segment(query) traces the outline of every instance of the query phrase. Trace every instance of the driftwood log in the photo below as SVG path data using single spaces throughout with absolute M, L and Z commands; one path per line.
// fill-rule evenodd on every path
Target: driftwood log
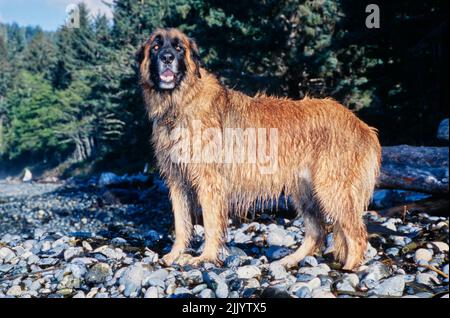
M 380 177 L 377 186 L 378 188 L 395 189 L 402 189 L 434 194 L 445 194 L 449 192 L 449 185 L 448 181 L 449 175 L 449 147 L 418 147 L 402 145 L 396 146 L 383 147 L 382 154 L 382 165 Z
M 449 206 L 449 200 L 446 198 L 439 198 L 435 199 L 431 198 L 415 202 L 407 203 L 382 210 L 378 211 L 381 216 L 388 217 L 404 217 L 406 213 L 425 212 L 431 215 L 440 215 L 444 216 L 448 214 Z

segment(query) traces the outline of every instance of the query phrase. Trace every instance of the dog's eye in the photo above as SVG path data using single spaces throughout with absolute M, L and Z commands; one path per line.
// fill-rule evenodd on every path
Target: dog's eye
M 182 49 L 181 46 L 178 45 L 175 47 L 176 51 L 181 52 Z
M 159 45 L 155 45 L 153 48 L 154 51 L 158 51 L 159 49 Z

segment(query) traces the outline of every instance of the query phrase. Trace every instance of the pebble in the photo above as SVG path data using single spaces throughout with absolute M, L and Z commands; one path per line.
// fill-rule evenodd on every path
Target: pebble
M 99 284 L 103 283 L 107 281 L 108 277 L 112 276 L 112 272 L 110 267 L 108 264 L 104 263 L 96 263 L 98 264 L 93 265 L 88 271 L 85 278 L 87 283 L 90 284 Z
M 439 252 L 444 253 L 448 253 L 449 251 L 449 245 L 447 243 L 443 242 L 434 241 L 436 242 L 429 243 L 428 242 L 427 247 L 432 248 L 434 248 L 438 250 Z
M 160 294 L 158 288 L 154 286 L 150 286 L 146 291 L 144 295 L 144 298 L 159 298 Z
M 295 296 L 297 296 L 299 298 L 311 298 L 312 296 L 311 292 L 309 288 L 305 286 L 303 286 L 295 291 Z
M 416 275 L 416 277 L 415 281 L 420 284 L 424 284 L 425 285 L 430 286 L 441 283 L 438 278 L 434 275 L 429 273 L 420 273 Z
M 316 258 L 313 256 L 307 256 L 300 262 L 300 266 L 304 267 L 305 266 L 316 267 L 318 266 L 318 262 Z
M 219 282 L 217 285 L 215 292 L 217 298 L 227 298 L 229 294 L 229 290 L 228 285 L 224 282 Z
M 236 274 L 237 272 L 237 277 L 241 279 L 250 279 L 254 277 L 261 276 L 261 270 L 256 266 L 251 265 L 247 265 L 237 269 Z
M 8 263 L 8 262 L 15 257 L 15 253 L 11 250 L 9 248 L 3 247 L 1 248 L 0 249 L 0 261 L 1 259 L 4 263 Z
M 403 275 L 399 275 L 391 278 L 386 279 L 382 282 L 373 290 L 375 294 L 379 295 L 390 296 L 401 296 L 403 295 L 403 291 L 405 287 L 405 279 Z
M 215 298 L 215 293 L 210 289 L 204 289 L 199 293 L 199 297 L 202 298 Z
M 137 292 L 140 290 L 141 284 L 146 275 L 147 271 L 141 266 L 137 265 L 133 265 L 131 266 L 125 270 L 119 281 L 119 283 L 125 286 L 124 293 L 125 296 L 129 297 L 132 293 Z
M 13 296 L 20 296 L 22 293 L 22 288 L 19 286 L 15 285 L 15 286 L 10 287 L 6 293 L 6 295 Z
M 420 248 L 415 251 L 414 258 L 414 260 L 417 264 L 419 261 L 423 261 L 427 262 L 431 261 L 431 260 L 433 256 L 433 252 L 427 249 Z
M 82 255 L 83 253 L 83 248 L 79 247 L 73 247 L 66 249 L 64 252 L 64 259 L 65 261 L 69 261 L 74 258 Z
M 284 266 L 277 262 L 274 262 L 269 265 L 269 272 L 272 277 L 276 280 L 278 280 L 286 278 L 288 274 Z
M 318 288 L 312 291 L 312 298 L 336 298 L 335 296 L 330 290 L 321 288 Z

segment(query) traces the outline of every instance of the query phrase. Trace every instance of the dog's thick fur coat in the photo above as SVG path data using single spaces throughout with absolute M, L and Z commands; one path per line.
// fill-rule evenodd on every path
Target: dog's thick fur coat
M 326 220 L 333 223 L 334 256 L 344 264 L 344 269 L 354 269 L 363 259 L 367 243 L 367 232 L 361 216 L 371 198 L 380 166 L 380 145 L 375 130 L 360 120 L 350 111 L 332 99 L 312 99 L 293 100 L 260 95 L 252 97 L 222 86 L 215 76 L 199 66 L 197 47 L 193 41 L 176 29 L 157 29 L 140 51 L 140 78 L 148 114 L 153 123 L 153 135 L 152 140 L 159 168 L 169 187 L 175 220 L 175 242 L 171 252 L 163 258 L 169 264 L 177 260 L 189 244 L 193 225 L 193 215 L 201 208 L 205 233 L 205 247 L 201 255 L 187 260 L 192 264 L 218 261 L 218 252 L 224 241 L 230 213 L 245 213 L 255 201 L 277 199 L 282 192 L 291 197 L 298 214 L 304 217 L 305 235 L 303 243 L 297 251 L 281 260 L 285 266 L 295 266 L 305 256 L 314 252 L 324 240 Z M 194 121 L 201 121 L 203 128 L 242 128 L 257 127 L 276 128 L 278 133 L 277 170 L 272 174 L 262 174 L 257 163 L 178 163 L 173 161 L 171 156 L 179 141 L 170 135 L 171 128 L 182 127 L 192 130 Z M 184 58 L 186 70 L 182 81 L 172 90 L 158 90 L 151 76 L 151 42 L 158 36 L 168 39 L 176 39 L 185 47 Z M 201 140 L 207 144 L 211 140 Z

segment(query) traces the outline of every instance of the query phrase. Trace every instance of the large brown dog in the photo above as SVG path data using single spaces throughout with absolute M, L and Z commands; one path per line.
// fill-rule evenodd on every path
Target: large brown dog
M 362 218 L 362 213 L 369 203 L 380 167 L 380 147 L 376 132 L 343 106 L 331 99 L 305 99 L 297 101 L 260 95 L 252 97 L 225 87 L 211 74 L 200 66 L 197 45 L 183 33 L 175 29 L 157 29 L 139 51 L 141 84 L 149 116 L 153 123 L 153 143 L 160 170 L 169 187 L 175 219 L 175 242 L 171 252 L 163 258 L 169 264 L 177 261 L 196 265 L 202 262 L 218 262 L 218 251 L 224 242 L 230 213 L 245 213 L 254 202 L 277 199 L 282 192 L 291 197 L 296 209 L 304 217 L 305 235 L 303 243 L 297 251 L 281 260 L 284 266 L 295 266 L 305 256 L 314 252 L 324 240 L 324 221 L 332 221 L 334 232 L 334 255 L 348 269 L 354 269 L 363 259 L 367 241 L 367 233 Z M 205 233 L 205 248 L 199 257 L 179 258 L 190 242 L 194 214 L 201 207 Z

